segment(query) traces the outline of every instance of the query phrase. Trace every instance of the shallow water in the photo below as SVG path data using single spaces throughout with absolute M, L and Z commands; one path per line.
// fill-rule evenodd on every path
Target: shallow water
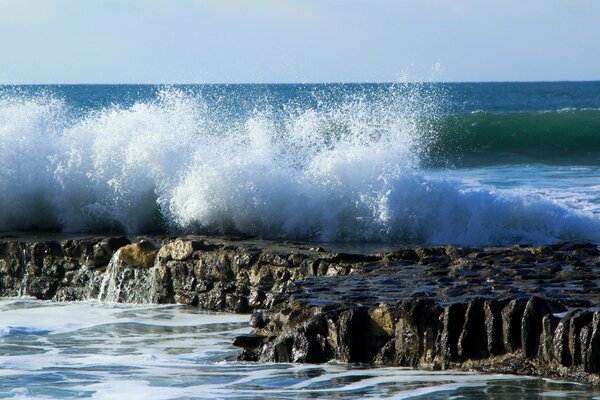
M 600 397 L 600 392 L 593 392 L 589 386 L 536 378 L 504 375 L 485 375 L 453 371 L 427 372 L 401 368 L 379 368 L 331 363 L 319 365 L 242 363 L 235 361 L 238 350 L 231 345 L 234 336 L 249 332 L 248 316 L 205 312 L 184 306 L 128 305 L 97 302 L 55 303 L 23 298 L 0 299 L 0 398 L 29 399 L 83 398 L 102 399 L 211 399 L 216 398 L 273 399 L 338 398 L 350 399 L 367 398 L 472 399 L 585 398 Z
M 577 210 L 598 217 L 600 213 L 600 167 L 593 165 L 548 165 L 534 164 L 499 165 L 476 168 L 433 170 L 428 173 L 431 178 L 455 180 L 466 190 L 472 190 L 485 189 L 499 193 L 511 193 L 536 195 L 547 199 L 564 207 Z

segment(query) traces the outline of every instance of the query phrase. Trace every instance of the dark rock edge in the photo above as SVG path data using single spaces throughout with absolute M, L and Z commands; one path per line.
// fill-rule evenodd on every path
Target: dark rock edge
M 252 313 L 250 322 L 254 332 L 237 337 L 234 344 L 243 348 L 239 360 L 269 362 L 298 362 L 317 363 L 335 360 L 386 366 L 407 366 L 432 370 L 456 369 L 544 376 L 600 384 L 600 252 L 596 244 L 585 242 L 562 242 L 552 245 L 470 248 L 450 246 L 402 249 L 398 251 L 374 254 L 352 254 L 328 252 L 321 248 L 295 243 L 220 237 L 189 236 L 180 238 L 138 237 L 133 244 L 125 237 L 50 240 L 10 237 L 0 238 L 0 297 L 26 295 L 57 301 L 72 301 L 106 297 L 121 302 L 181 303 L 213 311 Z

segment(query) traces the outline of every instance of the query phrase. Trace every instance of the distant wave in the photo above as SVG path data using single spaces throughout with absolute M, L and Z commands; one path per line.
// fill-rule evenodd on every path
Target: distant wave
M 518 112 L 499 114 L 480 112 L 462 115 L 441 117 L 426 123 L 434 126 L 422 150 L 424 160 L 434 165 L 467 165 L 472 166 L 508 163 L 541 162 L 555 164 L 600 164 L 600 110 L 590 109 L 566 109 L 557 111 L 535 112 Z
M 126 107 L 113 106 L 75 118 L 63 102 L 50 96 L 0 96 L 0 230 L 42 230 L 87 231 L 118 230 L 131 233 L 161 231 L 238 232 L 272 238 L 291 238 L 330 241 L 366 241 L 474 244 L 530 242 L 545 242 L 569 238 L 600 239 L 599 221 L 533 195 L 497 194 L 482 190 L 466 190 L 457 182 L 425 178 L 420 168 L 423 147 L 430 145 L 454 146 L 449 135 L 435 140 L 436 124 L 425 126 L 419 112 L 424 100 L 417 94 L 397 96 L 373 103 L 351 98 L 343 104 L 315 109 L 292 108 L 282 117 L 261 109 L 242 122 L 228 122 L 212 111 L 202 97 L 167 88 L 156 99 Z M 563 118 L 592 119 L 596 111 L 557 114 L 493 116 L 484 113 L 460 118 L 473 118 L 475 137 L 458 142 L 475 146 L 501 131 L 496 122 L 518 126 L 524 121 L 537 132 L 531 140 Z M 517 139 L 505 138 L 497 146 L 517 146 Z

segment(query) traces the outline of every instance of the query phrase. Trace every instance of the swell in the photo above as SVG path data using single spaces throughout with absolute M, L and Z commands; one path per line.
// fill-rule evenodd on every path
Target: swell
M 570 110 L 539 112 L 517 112 L 501 114 L 478 112 L 461 115 L 445 116 L 426 122 L 434 127 L 427 139 L 426 146 L 423 150 L 424 161 L 431 165 L 444 165 L 471 166 L 512 163 L 537 162 L 548 164 L 587 164 L 596 165 L 600 163 L 600 110 L 591 109 L 587 110 Z
M 74 232 L 113 230 L 135 233 L 155 231 L 240 233 L 274 238 L 331 241 L 367 241 L 415 243 L 506 244 L 521 242 L 547 242 L 563 239 L 600 239 L 597 219 L 563 207 L 536 195 L 467 189 L 459 182 L 428 178 L 421 168 L 423 149 L 449 138 L 436 139 L 437 125 L 424 123 L 423 111 L 432 100 L 422 93 L 391 93 L 383 99 L 365 102 L 363 98 L 349 98 L 343 103 L 314 108 L 298 107 L 274 116 L 269 109 L 258 110 L 246 118 L 223 119 L 223 113 L 197 95 L 166 88 L 155 99 L 126 106 L 105 107 L 76 117 L 65 103 L 51 96 L 0 97 L 0 231 L 40 229 Z

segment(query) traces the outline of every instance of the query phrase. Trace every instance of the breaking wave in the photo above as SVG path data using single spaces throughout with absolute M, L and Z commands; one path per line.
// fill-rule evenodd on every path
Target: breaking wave
M 431 93 L 421 93 L 416 89 L 391 91 L 373 100 L 351 95 L 343 103 L 323 103 L 316 107 L 290 106 L 282 112 L 263 107 L 246 118 L 226 118 L 199 94 L 166 87 L 154 99 L 127 106 L 114 105 L 77 115 L 65 102 L 50 95 L 25 96 L 10 94 L 0 95 L 0 230 L 60 230 L 72 232 L 115 230 L 131 233 L 166 231 L 234 232 L 271 238 L 289 238 L 325 241 L 367 241 L 470 244 L 544 242 L 570 238 L 600 239 L 598 221 L 535 195 L 465 189 L 459 182 L 429 178 L 421 170 L 424 151 L 433 145 L 438 126 L 426 108 L 435 103 Z

